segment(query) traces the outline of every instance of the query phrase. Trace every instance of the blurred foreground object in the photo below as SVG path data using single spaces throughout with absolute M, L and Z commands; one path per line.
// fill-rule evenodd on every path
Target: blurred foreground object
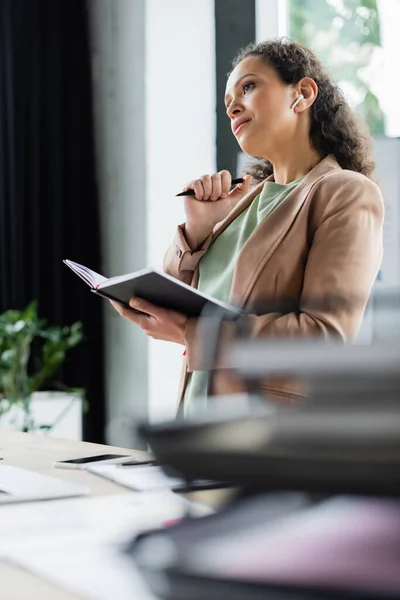
M 282 600 L 365 598 L 381 600 L 400 596 L 400 337 L 394 323 L 387 335 L 381 335 L 370 345 L 354 346 L 310 340 L 270 340 L 235 339 L 224 351 L 224 363 L 242 378 L 253 392 L 239 400 L 236 396 L 209 398 L 208 412 L 196 421 L 143 425 L 141 431 L 160 464 L 190 481 L 195 478 L 229 481 L 241 490 L 231 504 L 213 515 L 199 520 L 188 519 L 170 528 L 145 534 L 131 544 L 128 550 L 145 575 L 152 589 L 160 598 L 179 600 L 189 598 L 199 600 L 228 598 L 235 600 L 272 598 Z M 256 392 L 259 381 L 268 376 L 292 376 L 306 379 L 309 391 L 308 398 L 296 405 L 271 405 Z
M 193 422 L 176 421 L 157 425 L 143 425 L 141 430 L 160 464 L 175 470 L 189 479 L 198 478 L 222 480 L 259 490 L 293 489 L 327 493 L 400 494 L 400 335 L 384 336 L 369 345 L 358 346 L 320 340 L 258 340 L 244 338 L 242 326 L 242 336 L 223 348 L 225 365 L 239 375 L 253 393 L 242 398 L 239 411 L 238 396 L 209 397 L 207 412 Z M 307 383 L 308 395 L 301 403 L 289 406 L 268 404 L 257 390 L 259 382 L 267 377 L 289 377 L 300 378 Z M 386 310 L 394 306 L 400 321 L 399 295 L 381 297 L 381 305 Z M 216 340 L 210 335 L 210 355 L 215 354 Z

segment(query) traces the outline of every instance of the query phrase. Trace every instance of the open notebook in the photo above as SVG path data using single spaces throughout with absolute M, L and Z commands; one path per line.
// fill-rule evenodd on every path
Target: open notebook
M 108 279 L 86 267 L 70 260 L 63 260 L 65 264 L 90 287 L 92 292 L 108 299 L 113 300 L 128 308 L 130 298 L 134 296 L 144 299 L 158 306 L 183 313 L 190 317 L 199 317 L 206 305 L 221 309 L 226 313 L 226 317 L 234 319 L 241 315 L 242 311 L 238 308 L 219 301 L 178 280 L 171 276 L 152 268 L 148 268 L 124 275 L 113 277 Z

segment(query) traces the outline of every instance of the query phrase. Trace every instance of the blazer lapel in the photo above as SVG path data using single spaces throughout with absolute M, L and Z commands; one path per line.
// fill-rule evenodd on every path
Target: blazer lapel
M 265 264 L 274 253 L 284 238 L 302 207 L 312 186 L 329 171 L 340 168 L 337 162 L 332 156 L 328 156 L 319 163 L 298 185 L 273 212 L 269 217 L 259 225 L 244 247 L 238 258 L 235 270 L 230 297 L 231 301 L 237 305 L 243 306 L 247 300 L 254 284 Z

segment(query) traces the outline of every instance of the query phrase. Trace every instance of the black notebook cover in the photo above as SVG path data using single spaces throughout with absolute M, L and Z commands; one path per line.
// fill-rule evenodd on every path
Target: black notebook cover
M 206 305 L 214 305 L 226 311 L 226 315 L 235 318 L 242 314 L 240 310 L 207 297 L 202 294 L 195 289 L 154 270 L 150 269 L 133 275 L 124 281 L 114 282 L 110 280 L 104 283 L 96 290 L 91 291 L 104 297 L 117 301 L 123 305 L 129 307 L 129 299 L 134 296 L 144 299 L 158 306 L 180 312 L 190 317 L 199 317 Z
M 212 298 L 171 276 L 155 269 L 149 268 L 132 273 L 107 279 L 84 266 L 65 259 L 65 264 L 90 287 L 92 292 L 103 297 L 117 302 L 129 309 L 129 300 L 134 296 L 148 301 L 155 305 L 180 312 L 190 317 L 199 317 L 206 305 L 222 311 L 225 319 L 235 319 L 243 313 L 240 309 Z

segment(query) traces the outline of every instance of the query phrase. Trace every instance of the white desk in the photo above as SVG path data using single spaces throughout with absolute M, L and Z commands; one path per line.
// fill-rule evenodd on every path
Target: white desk
M 0 463 L 32 470 L 42 474 L 55 476 L 89 486 L 92 496 L 105 496 L 109 494 L 130 493 L 127 489 L 83 470 L 54 469 L 52 465 L 54 461 L 113 452 L 122 454 L 131 453 L 139 457 L 146 457 L 147 453 L 121 448 L 101 445 L 0 430 Z M 70 600 L 82 597 L 63 590 L 15 565 L 4 562 L 0 564 L 0 600 L 31 600 L 37 598 L 41 600 Z M 219 506 L 229 495 L 229 490 L 215 490 L 207 492 L 198 492 L 186 495 L 187 498 L 215 506 Z M 54 502 L 63 502 L 62 499 Z M 41 502 L 37 505 L 47 504 Z
M 40 473 L 74 481 L 89 486 L 92 494 L 97 496 L 109 494 L 129 493 L 126 489 L 102 478 L 97 477 L 83 470 L 76 470 L 54 469 L 52 461 L 113 452 L 122 454 L 133 453 L 139 457 L 146 457 L 146 453 L 137 451 L 133 452 L 127 449 L 90 443 L 80 442 L 2 430 L 0 434 L 0 451 L 1 463 L 33 470 Z M 14 565 L 0 563 L 0 600 L 31 600 L 37 598 L 41 600 L 70 600 L 78 597 L 62 590 L 34 576 Z
M 95 476 L 83 470 L 54 469 L 53 464 L 54 460 L 62 460 L 106 453 L 133 454 L 139 457 L 147 457 L 145 452 L 128 450 L 124 448 L 68 440 L 8 431 L 0 430 L 0 455 L 3 459 L 0 463 L 28 469 L 47 475 L 55 476 L 89 486 L 93 495 L 101 495 L 115 493 L 120 493 L 124 490 L 119 486 Z

